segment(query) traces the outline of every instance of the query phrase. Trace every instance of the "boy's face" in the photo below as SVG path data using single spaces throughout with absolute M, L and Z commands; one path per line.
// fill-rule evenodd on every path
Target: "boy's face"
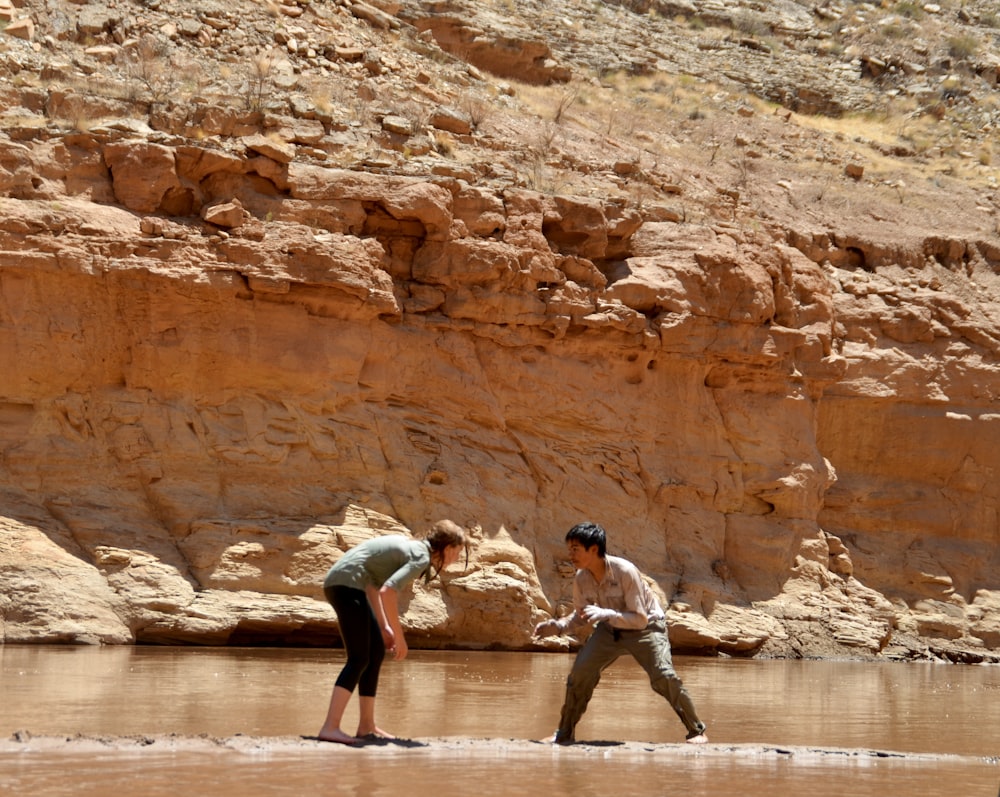
M 589 569 L 592 564 L 599 558 L 598 547 L 596 544 L 588 548 L 576 540 L 567 541 L 567 548 L 571 562 L 576 569 Z

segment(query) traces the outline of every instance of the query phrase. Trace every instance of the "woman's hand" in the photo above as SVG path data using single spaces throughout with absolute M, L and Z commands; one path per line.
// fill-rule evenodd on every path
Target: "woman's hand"
M 397 594 L 395 588 L 384 586 L 380 589 L 370 588 L 369 599 L 380 625 L 383 639 L 387 651 L 391 651 L 397 660 L 405 658 L 408 652 L 408 646 L 405 639 L 399 617 Z
M 387 623 L 381 627 L 381 634 L 386 650 L 393 650 L 396 645 L 395 635 L 392 628 Z

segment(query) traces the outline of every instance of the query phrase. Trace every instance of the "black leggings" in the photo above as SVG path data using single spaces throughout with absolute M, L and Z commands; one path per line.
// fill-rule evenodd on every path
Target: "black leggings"
M 335 684 L 352 692 L 357 688 L 361 697 L 375 697 L 381 665 L 385 656 L 385 646 L 378 623 L 364 591 L 346 586 L 324 587 L 325 595 L 337 614 L 341 635 L 347 656 L 347 660 Z

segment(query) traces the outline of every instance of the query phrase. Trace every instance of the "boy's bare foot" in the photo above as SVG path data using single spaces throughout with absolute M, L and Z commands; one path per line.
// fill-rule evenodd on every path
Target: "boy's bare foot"
M 322 741 L 342 744 L 352 746 L 356 746 L 360 744 L 360 739 L 349 735 L 338 729 L 331 732 L 325 732 L 321 731 L 316 738 Z
M 690 737 L 685 740 L 689 744 L 704 744 L 708 742 L 708 737 L 703 733 Z

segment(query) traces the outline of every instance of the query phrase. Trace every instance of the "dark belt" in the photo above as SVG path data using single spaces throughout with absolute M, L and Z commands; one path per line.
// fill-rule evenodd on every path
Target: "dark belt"
M 664 618 L 657 618 L 649 621 L 645 629 L 622 629 L 609 626 L 610 629 L 616 642 L 620 641 L 623 634 L 630 633 L 641 633 L 649 631 L 665 633 L 666 630 Z

